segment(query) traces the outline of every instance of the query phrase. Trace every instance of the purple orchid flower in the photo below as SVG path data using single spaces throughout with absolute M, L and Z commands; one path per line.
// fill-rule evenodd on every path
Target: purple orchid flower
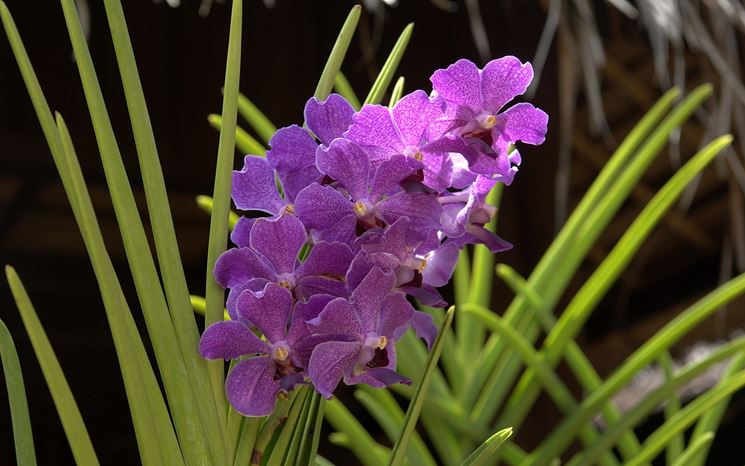
M 315 156 L 319 143 L 327 146 L 336 138 L 340 137 L 349 127 L 352 122 L 353 108 L 344 98 L 337 94 L 331 94 L 326 100 L 320 101 L 314 98 L 309 99 L 304 110 L 305 121 L 309 131 L 297 125 L 292 125 L 278 130 L 269 142 L 271 149 L 266 153 L 267 160 L 272 168 L 276 170 L 279 178 L 285 190 L 292 194 L 288 197 L 292 200 L 298 192 L 310 184 L 321 180 L 321 175 L 315 165 Z
M 489 231 L 484 227 L 496 213 L 496 207 L 486 204 L 486 197 L 497 181 L 483 176 L 478 176 L 475 182 L 466 190 L 447 196 L 443 196 L 438 199 L 443 206 L 442 225 L 442 233 L 449 238 L 445 244 L 455 244 L 459 249 L 468 244 L 485 244 L 491 252 L 496 253 L 511 249 L 512 245 Z
M 452 175 L 452 164 L 446 152 L 430 150 L 428 129 L 431 123 L 443 115 L 444 102 L 439 99 L 431 99 L 424 91 L 418 90 L 401 98 L 392 109 L 379 105 L 366 105 L 353 117 L 353 123 L 345 134 L 347 138 L 357 143 L 367 151 L 373 163 L 387 159 L 396 154 L 401 154 L 420 162 L 423 166 L 423 184 L 439 193 L 450 186 Z
M 292 291 L 296 299 L 303 301 L 315 294 L 330 294 L 336 296 L 347 296 L 345 274 L 353 258 L 353 253 L 348 245 L 336 242 L 319 242 L 312 247 L 305 261 L 300 262 L 297 257 L 308 239 L 305 228 L 298 218 L 284 211 L 278 218 L 259 218 L 254 221 L 251 229 L 247 246 L 228 250 L 216 261 L 214 273 L 217 282 L 230 290 L 227 302 L 227 309 L 232 318 L 235 313 L 235 304 L 240 294 L 245 290 L 261 291 L 268 282 L 273 282 Z
M 448 103 L 446 119 L 451 133 L 450 138 L 445 138 L 435 149 L 461 153 L 467 158 L 473 171 L 487 175 L 498 175 L 507 185 L 513 179 L 515 167 L 520 163 L 519 153 L 508 153 L 509 146 L 519 141 L 535 145 L 543 143 L 547 129 L 548 118 L 545 112 L 527 103 L 518 103 L 500 113 L 503 107 L 517 96 L 523 94 L 534 77 L 530 63 L 523 64 L 516 57 L 508 56 L 490 61 L 481 71 L 472 61 L 462 59 L 444 69 L 437 70 L 431 77 L 434 91 Z
M 316 318 L 308 321 L 308 327 L 314 335 L 326 335 L 329 340 L 317 345 L 311 355 L 308 367 L 310 379 L 318 392 L 329 399 L 342 378 L 349 385 L 365 383 L 378 388 L 396 383 L 411 383 L 407 379 L 395 372 L 395 360 L 394 343 L 402 334 L 401 329 L 408 325 L 413 315 L 414 311 L 401 292 L 392 291 L 395 281 L 395 276 L 376 267 L 372 269 L 351 295 L 350 299 L 338 298 L 330 301 Z
M 289 290 L 273 283 L 268 283 L 259 295 L 249 291 L 242 293 L 237 305 L 237 314 L 235 320 L 218 322 L 207 328 L 201 338 L 199 348 L 201 356 L 210 359 L 235 359 L 248 356 L 233 368 L 227 378 L 225 387 L 228 400 L 237 411 L 246 416 L 266 416 L 272 411 L 277 395 L 281 392 L 289 392 L 294 386 L 303 382 L 305 372 L 295 348 L 309 334 L 303 315 L 292 317 L 293 298 Z M 249 326 L 256 326 L 266 338 L 265 342 L 253 333 Z
M 424 237 L 438 228 L 441 208 L 435 196 L 422 192 L 407 193 L 401 186 L 401 182 L 417 169 L 404 155 L 395 155 L 373 167 L 366 152 L 354 142 L 344 139 L 336 139 L 327 147 L 319 147 L 316 158 L 319 170 L 335 181 L 335 186 L 324 186 L 314 183 L 299 193 L 295 206 L 297 214 L 306 227 L 316 230 L 319 239 L 351 242 L 356 234 L 392 223 L 402 216 L 410 217 L 409 233 L 414 237 Z

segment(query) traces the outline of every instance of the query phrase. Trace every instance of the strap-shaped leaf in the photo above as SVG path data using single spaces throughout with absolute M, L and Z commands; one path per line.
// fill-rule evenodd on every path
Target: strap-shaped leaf
M 359 110 L 361 107 L 360 101 L 346 77 L 340 70 L 335 79 L 334 86 L 334 90 L 348 101 L 352 106 L 355 110 Z
M 210 220 L 205 292 L 206 305 L 205 316 L 205 327 L 223 318 L 224 290 L 213 278 L 212 271 L 217 260 L 227 247 L 230 206 L 231 183 L 235 146 L 235 134 L 237 126 L 237 103 L 240 74 L 242 26 L 242 0 L 234 0 L 232 4 L 222 109 L 222 125 L 219 137 L 213 197 L 213 208 Z M 220 361 L 209 361 L 208 366 L 214 400 L 220 400 L 218 406 L 227 406 L 224 391 L 224 363 Z M 218 447 L 224 442 L 218 442 Z
M 490 437 L 465 460 L 462 464 L 462 466 L 487 466 L 492 464 L 496 461 L 495 454 L 501 447 L 511 436 L 513 432 L 512 428 L 505 428 L 495 433 Z
M 448 310 L 432 348 L 421 379 L 418 383 L 414 395 L 411 400 L 405 416 L 400 434 L 392 451 L 389 466 L 399 466 L 403 464 L 408 446 L 424 403 L 424 399 L 428 390 L 443 347 L 444 336 L 450 329 L 455 312 L 455 308 L 451 306 Z
M 404 76 L 400 76 L 396 82 L 392 91 L 389 103 L 389 107 L 392 107 L 402 98 L 405 82 Z
M 414 23 L 409 23 L 402 32 L 385 62 L 381 70 L 372 86 L 370 91 L 365 100 L 365 104 L 379 104 L 382 100 L 393 78 L 413 32 Z
M 22 372 L 15 345 L 8 329 L 4 322 L 0 318 L 0 359 L 2 365 L 8 397 L 12 426 L 17 466 L 36 466 L 35 449 Z M 11 270 L 10 266 L 6 266 L 6 275 Z
M 63 371 L 28 295 L 16 271 L 11 266 L 6 266 L 6 276 L 38 361 L 54 402 L 74 458 L 77 464 L 98 465 L 99 463 L 84 422 Z M 33 443 L 30 450 L 33 457 Z
M 239 93 L 237 107 L 239 115 L 248 122 L 251 127 L 259 136 L 265 144 L 267 144 L 277 129 L 276 127 L 256 105 L 245 96 Z
M 344 23 L 325 65 L 314 93 L 314 97 L 319 100 L 325 100 L 331 92 L 340 69 L 357 26 L 362 9 L 361 5 L 355 5 L 351 10 Z
M 244 155 L 252 154 L 251 155 L 265 156 L 266 151 L 267 149 L 252 136 L 239 126 L 236 126 L 235 141 L 236 150 Z M 207 118 L 211 127 L 220 131 L 222 127 L 222 116 L 215 114 L 210 114 Z

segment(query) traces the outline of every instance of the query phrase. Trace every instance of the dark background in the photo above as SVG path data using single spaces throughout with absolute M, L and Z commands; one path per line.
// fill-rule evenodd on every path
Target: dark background
M 0 38 L 0 262 L 14 265 L 24 281 L 67 376 L 103 464 L 138 464 L 137 451 L 113 346 L 93 273 L 50 155 L 5 37 Z M 197 15 L 198 2 L 186 0 L 178 10 L 143 0 L 123 1 L 157 140 L 191 293 L 203 294 L 208 218 L 194 204 L 194 196 L 211 192 L 218 133 L 207 125 L 206 115 L 220 110 L 230 8 L 216 4 L 207 18 Z M 599 307 L 581 341 L 603 376 L 685 305 L 716 286 L 720 272 L 722 237 L 729 227 L 725 201 L 731 192 L 710 169 L 689 214 L 669 217 Z M 273 9 L 256 0 L 245 1 L 241 89 L 278 126 L 301 122 L 304 103 L 310 95 L 352 1 L 280 1 Z M 52 109 L 60 111 L 68 123 L 115 267 L 132 303 L 136 302 L 86 107 L 60 7 L 52 1 L 7 0 Z M 398 73 L 406 77 L 406 90 L 429 89 L 429 74 L 463 57 L 479 62 L 464 4 L 455 12 L 444 12 L 425 0 L 411 0 L 376 16 L 365 12 L 343 69 L 362 99 L 404 25 L 415 20 L 414 34 Z M 506 190 L 500 212 L 500 234 L 516 247 L 497 258 L 527 275 L 553 238 L 553 177 L 556 170 L 558 95 L 555 53 L 551 53 L 534 103 L 552 115 L 546 145 L 522 148 L 524 163 L 514 184 Z M 629 76 L 604 81 L 603 96 L 613 134 L 619 141 L 658 96 L 644 35 L 631 23 L 597 1 L 609 55 L 624 67 Z M 73 464 L 53 403 L 6 284 L 0 285 L 0 315 L 13 333 L 21 358 L 40 464 Z M 138 201 L 144 201 L 129 123 L 102 4 L 91 0 L 90 48 Z M 482 12 L 494 57 L 513 54 L 524 60 L 532 59 L 547 14 L 540 2 L 482 2 Z M 580 97 L 577 114 L 570 199 L 575 204 L 613 148 L 587 130 L 587 112 Z M 655 189 L 667 179 L 672 169 L 662 156 L 592 252 L 575 283 L 588 277 Z M 744 321 L 742 301 L 684 343 L 726 337 Z M 738 426 L 729 421 L 717 439 L 713 464 L 742 464 L 745 458 L 741 443 L 726 443 L 737 438 Z M 544 399 L 517 438 L 527 447 L 536 443 L 558 414 Z M 0 464 L 13 464 L 14 457 L 7 404 L 0 401 Z M 683 156 L 691 156 L 702 131 L 694 123 L 684 134 Z M 495 285 L 494 309 L 500 313 L 513 296 L 503 285 Z M 322 447 L 322 453 L 349 465 L 349 454 Z M 691 230 L 701 234 L 697 244 L 685 239 Z M 741 400 L 732 409 L 734 419 L 743 413 Z M 693 68 L 691 83 L 704 79 Z

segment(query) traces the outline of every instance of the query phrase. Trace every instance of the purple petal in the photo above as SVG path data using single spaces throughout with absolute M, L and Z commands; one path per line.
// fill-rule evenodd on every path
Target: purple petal
M 267 357 L 258 357 L 245 360 L 236 365 L 227 377 L 225 387 L 227 398 L 234 409 L 245 416 L 250 416 L 254 417 L 265 416 L 271 413 L 275 403 L 276 395 L 280 389 L 280 382 L 274 380 L 276 366 L 272 359 Z
M 294 202 L 299 192 L 306 187 L 322 180 L 323 176 L 318 170 L 314 164 L 300 169 L 285 173 L 279 173 L 280 180 L 284 189 L 285 198 L 287 202 Z
M 308 328 L 313 333 L 318 334 L 341 335 L 349 335 L 359 340 L 363 339 L 363 329 L 357 313 L 354 307 L 345 299 L 341 298 L 337 298 L 329 302 L 320 314 L 315 318 L 307 321 Z
M 396 329 L 404 327 L 409 323 L 414 313 L 414 309 L 408 301 L 403 293 L 399 292 L 394 292 L 385 297 L 382 304 L 377 333 L 380 335 L 385 335 L 390 341 L 394 340 L 394 336 Z
M 430 350 L 438 333 L 438 329 L 434 324 L 432 316 L 425 312 L 419 311 L 415 311 L 410 322 L 410 324 L 418 337 L 424 339 Z
M 417 147 L 421 145 L 425 132 L 432 122 L 442 115 L 442 103 L 436 100 L 431 100 L 427 94 L 421 90 L 417 90 L 401 98 L 395 105 L 392 110 L 393 118 L 401 136 L 400 138 L 404 145 L 409 145 Z
M 297 261 L 298 253 L 308 238 L 301 220 L 284 211 L 278 218 L 261 218 L 257 219 L 251 231 L 250 242 L 251 247 L 267 259 L 274 267 L 277 273 L 289 273 L 294 271 Z
M 343 275 L 336 277 L 330 277 L 319 275 L 309 275 L 298 280 L 295 290 L 296 295 L 299 300 L 306 300 L 313 296 L 318 294 L 327 295 L 332 295 L 338 297 L 348 297 L 347 285 Z
M 374 331 L 379 317 L 381 306 L 385 297 L 389 294 L 395 284 L 395 277 L 393 273 L 386 273 L 374 266 L 352 293 L 350 299 L 359 314 L 362 325 L 365 332 L 370 332 Z
M 440 216 L 442 212 L 442 207 L 435 196 L 425 193 L 398 193 L 380 202 L 377 206 L 383 217 L 388 224 L 392 224 L 401 217 L 405 216 L 409 218 L 409 234 L 412 241 L 420 240 L 424 240 L 432 229 L 437 229 L 439 225 Z
M 274 272 L 269 264 L 262 258 L 249 248 L 232 248 L 223 253 L 216 262 L 213 274 L 216 280 L 221 286 L 231 288 L 240 286 L 248 282 L 253 279 L 262 278 L 271 280 L 274 276 Z
M 367 254 L 362 252 L 357 254 L 351 264 L 346 276 L 347 282 L 350 289 L 356 288 L 368 274 L 373 267 L 377 267 L 386 272 L 391 272 L 398 268 L 400 264 L 399 258 L 389 253 L 379 253 Z
M 368 254 L 383 253 L 391 254 L 403 261 L 409 255 L 408 246 L 413 250 L 417 243 L 411 240 L 408 235 L 410 223 L 408 217 L 401 217 L 390 225 L 380 237 L 378 241 L 362 244 L 360 248 Z
M 403 289 L 407 295 L 412 296 L 423 304 L 431 307 L 442 308 L 448 304 L 439 292 L 434 287 L 424 284 L 419 287 L 411 287 Z
M 347 271 L 354 256 L 352 251 L 348 245 L 340 242 L 327 242 L 323 241 L 314 245 L 305 261 L 298 268 L 296 272 L 296 276 L 301 277 L 311 275 L 323 275 L 342 280 Z
M 365 149 L 369 155 L 371 160 L 383 160 L 394 154 L 401 154 L 406 148 L 395 126 L 388 108 L 380 105 L 365 105 L 353 118 L 353 123 L 345 134 L 347 138 L 355 142 Z
M 481 90 L 483 109 L 496 113 L 507 103 L 516 97 L 524 93 L 532 80 L 533 76 L 533 70 L 530 63 L 523 64 L 515 56 L 507 56 L 488 62 L 481 73 Z
M 238 314 L 236 307 L 238 299 L 243 292 L 247 290 L 255 293 L 259 293 L 263 290 L 267 283 L 270 283 L 270 280 L 263 278 L 256 278 L 231 288 L 226 301 L 226 308 L 231 319 L 237 321 L 241 320 L 241 318 Z
M 480 226 L 470 225 L 467 229 L 465 234 L 456 238 L 451 238 L 446 241 L 446 243 L 451 243 L 456 245 L 457 247 L 462 248 L 467 244 L 483 244 L 493 253 L 497 253 L 506 251 L 512 249 L 512 244 L 504 240 L 495 234 Z
M 544 142 L 547 130 L 548 116 L 546 113 L 530 104 L 526 103 L 520 103 L 511 107 L 501 114 L 497 115 L 497 123 L 493 130 L 495 151 L 505 155 L 509 144 L 519 141 L 534 145 L 538 145 Z
M 297 171 L 315 163 L 315 153 L 318 145 L 311 135 L 304 129 L 296 125 L 291 126 L 279 129 L 273 136 L 269 142 L 271 149 L 267 151 L 266 156 L 268 163 L 282 175 Z
M 458 259 L 459 251 L 458 246 L 445 244 L 432 252 L 428 259 L 425 267 L 422 273 L 423 282 L 429 285 L 436 287 L 444 286 L 449 282 Z
M 354 113 L 354 108 L 341 96 L 337 94 L 332 94 L 324 101 L 319 101 L 312 97 L 306 104 L 304 111 L 305 120 L 308 127 L 324 145 L 329 145 L 333 139 L 341 137 L 344 132 L 348 129 L 352 122 L 352 117 Z
M 319 170 L 341 184 L 351 195 L 353 199 L 367 198 L 370 168 L 367 153 L 359 146 L 353 142 L 346 139 L 335 139 L 328 147 L 319 146 L 316 156 L 316 163 Z
M 411 384 L 411 380 L 399 374 L 393 370 L 388 368 L 370 368 L 358 376 L 353 376 L 345 377 L 345 383 L 351 385 L 364 383 L 376 388 L 383 388 L 398 383 L 409 385 Z
M 275 182 L 274 171 L 263 157 L 249 156 L 244 157 L 244 168 L 240 171 L 233 171 L 232 180 L 232 196 L 237 208 L 243 210 L 257 210 L 275 214 L 283 208 L 285 203 L 279 195 Z
M 259 329 L 269 342 L 278 342 L 284 339 L 288 321 L 292 308 L 292 295 L 289 290 L 274 283 L 268 283 L 261 293 L 245 292 L 240 295 L 237 302 L 238 315 L 252 323 Z
M 256 219 L 254 218 L 249 218 L 241 216 L 232 231 L 230 237 L 231 241 L 239 247 L 241 248 L 249 246 L 250 232 Z
M 423 184 L 428 187 L 438 192 L 442 192 L 452 184 L 453 174 L 453 163 L 447 153 L 441 153 L 423 152 L 424 177 Z
M 315 183 L 300 191 L 295 203 L 295 212 L 306 227 L 318 230 L 321 234 L 321 238 L 331 241 L 349 242 L 354 237 L 356 218 L 352 205 L 342 194 L 330 187 Z
M 268 345 L 262 341 L 255 335 L 243 323 L 232 321 L 221 321 L 213 324 L 206 329 L 201 337 L 199 345 L 199 351 L 202 357 L 209 359 L 236 359 L 241 356 L 259 353 L 268 354 L 270 349 Z
M 292 346 L 297 342 L 309 334 L 308 328 L 306 322 L 317 317 L 329 302 L 337 298 L 331 295 L 317 294 L 310 297 L 307 302 L 300 301 L 295 303 L 293 314 L 289 329 L 286 336 L 285 341 Z
M 403 179 L 409 176 L 422 166 L 422 165 L 413 159 L 408 158 L 400 154 L 396 154 L 379 164 L 375 172 L 370 191 L 370 198 L 377 198 L 384 195 L 389 195 L 402 190 L 400 184 Z
M 311 380 L 317 391 L 327 398 L 330 398 L 344 375 L 351 372 L 356 362 L 361 348 L 360 343 L 356 342 L 332 342 L 323 342 L 315 347 L 310 358 L 308 370 Z
M 430 78 L 434 90 L 447 101 L 470 108 L 478 113 L 481 109 L 481 93 L 479 85 L 480 81 L 478 67 L 470 61 L 465 59 L 460 59 L 446 69 L 437 70 Z

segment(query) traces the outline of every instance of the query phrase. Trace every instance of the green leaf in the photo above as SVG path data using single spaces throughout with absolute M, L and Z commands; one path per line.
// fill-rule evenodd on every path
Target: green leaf
M 196 202 L 199 208 L 211 216 L 214 206 L 214 202 L 212 197 L 204 195 L 198 195 L 196 198 Z M 239 219 L 239 215 L 231 210 L 229 213 L 229 229 L 233 229 L 237 223 Z
M 76 402 L 52 347 L 27 293 L 15 270 L 11 266 L 6 266 L 6 276 L 43 374 L 53 399 L 74 458 L 77 464 L 98 465 L 99 463 L 85 425 Z M 31 445 L 31 461 L 34 463 L 32 438 L 28 438 Z M 29 424 L 27 434 L 31 433 Z M 25 395 L 22 402 L 25 406 Z M 21 387 L 21 393 L 23 389 L 20 379 Z M 26 422 L 28 414 L 26 411 Z
M 277 130 L 277 128 L 255 104 L 242 94 L 238 93 L 238 98 L 237 109 L 242 118 L 246 120 L 249 124 L 259 136 L 265 144 L 268 144 L 271 138 Z
M 11 335 L 5 323 L 0 318 L 0 360 L 2 364 L 8 397 L 13 433 L 17 466 L 36 466 L 36 460 L 32 429 L 29 414 L 27 401 L 21 368 L 16 349 Z M 6 266 L 6 273 L 11 268 Z
M 696 398 L 663 424 L 645 440 L 642 451 L 628 461 L 626 466 L 637 466 L 652 460 L 666 446 L 669 441 L 682 432 L 704 413 L 715 406 L 720 402 L 745 386 L 745 370 L 734 375 L 723 384 L 719 385 Z
M 512 428 L 508 427 L 495 433 L 490 437 L 476 450 L 462 463 L 462 466 L 487 466 L 492 464 L 496 461 L 495 454 L 500 448 L 511 436 L 513 432 Z
M 362 10 L 361 5 L 355 5 L 350 11 L 343 25 L 326 63 L 314 93 L 314 97 L 319 100 L 325 100 L 331 92 L 353 36 Z
M 449 330 L 455 313 L 455 308 L 451 306 L 446 315 L 432 348 L 421 379 L 417 385 L 414 395 L 411 400 L 405 416 L 402 429 L 398 439 L 392 451 L 389 466 L 398 466 L 403 465 L 408 445 L 414 430 L 426 396 L 435 369 L 443 346 L 444 336 Z
M 259 142 L 239 126 L 236 126 L 235 137 L 235 142 L 236 150 L 242 154 L 246 155 L 247 154 L 256 155 L 264 157 L 267 149 Z M 207 118 L 211 127 L 220 131 L 222 127 L 222 116 L 215 114 L 210 114 Z
M 222 127 L 220 132 L 214 184 L 213 205 L 210 222 L 206 275 L 206 296 L 205 327 L 223 318 L 224 290 L 213 278 L 212 271 L 217 260 L 227 247 L 230 207 L 231 179 L 237 122 L 237 104 L 240 75 L 242 24 L 242 0 L 233 0 L 232 5 L 222 109 Z M 214 397 L 220 406 L 226 406 L 224 390 L 224 363 L 220 361 L 209 361 L 208 366 Z
M 343 444 L 349 448 L 363 465 L 368 466 L 383 466 L 386 462 L 386 456 L 381 454 L 380 446 L 370 435 L 360 423 L 355 416 L 351 414 L 343 404 L 337 399 L 333 398 L 326 402 L 325 417 L 326 421 L 336 430 L 343 434 L 349 442 L 336 442 L 332 439 L 332 443 Z
M 119 68 L 137 152 L 159 266 L 174 329 L 189 376 L 195 392 L 200 394 L 209 392 L 210 384 L 205 361 L 198 352 L 199 334 L 190 303 L 188 289 L 180 255 L 164 179 L 148 111 L 124 14 L 120 0 L 105 0 L 104 3 Z M 225 404 L 219 399 L 201 401 L 201 397 L 195 397 L 202 416 L 207 424 L 206 429 L 210 442 L 218 442 L 225 422 Z
M 187 462 L 201 461 L 210 454 L 214 461 L 221 462 L 224 453 L 218 425 L 211 429 L 206 417 L 212 408 L 214 414 L 215 402 L 210 402 L 210 408 L 201 403 L 190 383 L 185 360 L 181 352 L 177 337 L 148 242 L 116 140 L 77 11 L 73 0 L 62 0 L 63 11 L 90 114 L 116 216 L 146 323 L 151 339 L 176 429 Z
M 401 59 L 405 51 L 413 31 L 414 23 L 408 24 L 399 37 L 371 88 L 369 93 L 365 100 L 365 104 L 379 104 L 382 100 L 396 72 Z
M 268 459 L 264 464 L 267 466 L 280 466 L 288 464 L 295 464 L 294 457 L 288 458 L 287 454 L 293 454 L 293 449 L 291 445 L 293 438 L 296 438 L 297 426 L 300 424 L 303 410 L 307 418 L 306 402 L 309 390 L 305 389 L 297 389 L 301 391 L 293 399 L 292 405 L 285 419 L 274 444 L 269 453 Z
M 355 110 L 359 110 L 361 106 L 360 102 L 356 94 L 345 76 L 340 70 L 335 79 L 334 86 L 334 90 L 347 100 L 352 106 Z
M 724 305 L 745 292 L 745 273 L 731 280 L 705 296 L 669 323 L 636 351 L 596 390 L 589 394 L 576 411 L 565 418 L 531 455 L 531 465 L 547 465 L 570 443 L 581 426 L 593 418 L 606 402 L 631 380 L 635 374 L 657 358 L 661 351 L 666 350 L 702 321 Z
M 59 129 L 66 138 L 66 146 L 64 151 L 58 130 L 15 25 L 5 3 L 0 0 L 0 16 L 34 108 L 58 170 L 86 245 L 102 295 L 122 374 L 142 461 L 144 465 L 163 464 L 163 455 L 173 451 L 177 454 L 170 456 L 176 461 L 166 461 L 166 464 L 183 464 L 169 416 L 156 379 L 110 260 L 106 252 L 104 244 L 76 157 L 63 124 Z
M 713 432 L 706 432 L 693 438 L 689 446 L 678 458 L 671 466 L 689 466 L 694 464 L 695 458 L 711 444 L 715 436 Z
M 303 430 L 296 464 L 312 466 L 314 464 L 317 453 L 320 440 L 324 410 L 325 410 L 325 399 L 317 392 L 313 390 L 309 397 L 312 404 L 310 408 L 307 420 Z
M 610 450 L 617 439 L 626 431 L 633 428 L 652 414 L 662 404 L 667 402 L 671 396 L 675 396 L 677 391 L 697 377 L 703 374 L 714 365 L 722 362 L 736 354 L 741 354 L 745 348 L 745 338 L 739 338 L 723 345 L 696 362 L 684 368 L 675 376 L 667 380 L 660 386 L 655 389 L 625 413 L 623 417 L 612 424 L 608 424 L 603 434 L 591 448 L 586 449 L 574 458 L 571 464 L 575 466 L 593 464 L 598 455 Z
M 666 464 L 670 465 L 674 464 L 683 452 L 685 448 L 685 440 L 682 434 L 671 441 L 666 452 Z M 673 359 L 668 351 L 663 351 L 658 358 L 658 364 L 663 369 L 663 373 L 665 377 L 665 381 L 671 380 L 674 376 Z M 672 393 L 665 404 L 664 409 L 664 415 L 666 420 L 675 415 L 681 408 L 681 401 L 677 393 Z
M 264 418 L 250 417 L 243 417 L 239 438 L 237 443 L 234 462 L 233 461 L 234 466 L 244 466 L 249 463 L 260 428 Z
M 400 99 L 403 93 L 405 82 L 404 76 L 398 77 L 398 79 L 392 91 L 389 103 L 389 108 L 393 108 Z

